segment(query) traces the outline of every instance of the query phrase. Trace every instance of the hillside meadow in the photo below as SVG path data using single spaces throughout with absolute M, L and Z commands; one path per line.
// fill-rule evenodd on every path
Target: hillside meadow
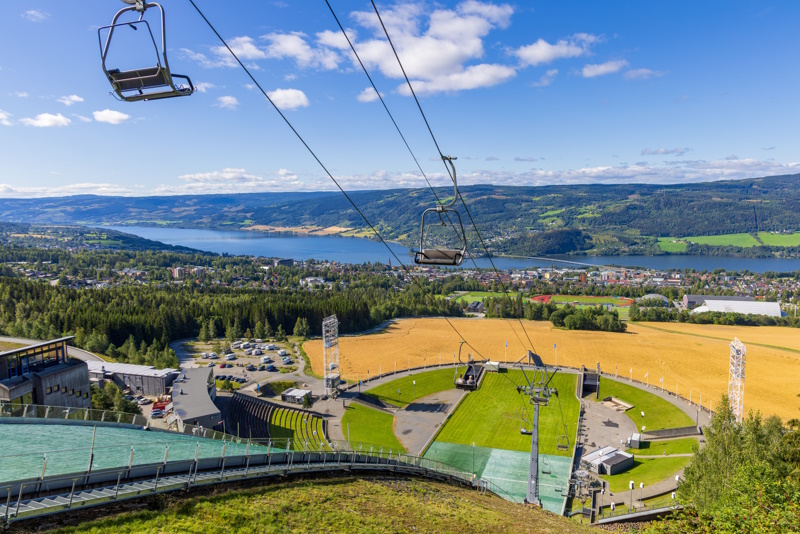
M 697 402 L 701 395 L 704 407 L 719 400 L 721 394 L 727 392 L 730 341 L 736 336 L 747 345 L 747 375 L 745 393 L 745 410 L 759 410 L 765 414 L 775 414 L 785 419 L 798 417 L 800 404 L 800 331 L 783 327 L 741 327 L 668 323 L 629 323 L 627 333 L 616 333 L 561 330 L 546 322 L 522 321 L 526 332 L 545 362 L 553 365 L 555 358 L 553 346 L 557 344 L 558 364 L 573 367 L 587 366 L 593 369 L 598 361 L 604 371 L 628 378 L 632 367 L 634 379 L 645 381 L 645 373 L 649 373 L 650 385 L 659 385 L 663 375 L 665 389 L 678 393 Z M 339 345 L 342 376 L 347 379 L 363 378 L 392 370 L 418 366 L 453 362 L 460 339 L 444 318 L 397 320 L 381 333 L 341 338 Z M 517 320 L 467 318 L 449 320 L 467 341 L 485 357 L 492 360 L 504 361 L 504 344 L 508 342 L 507 361 L 516 361 L 525 354 L 527 340 Z M 322 374 L 322 340 L 310 340 L 304 345 L 316 373 Z M 463 353 L 471 352 L 466 345 Z

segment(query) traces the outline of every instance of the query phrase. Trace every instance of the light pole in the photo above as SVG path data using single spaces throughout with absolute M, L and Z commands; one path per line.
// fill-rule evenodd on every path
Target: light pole
M 633 499 L 632 494 L 634 487 L 634 481 L 630 480 L 632 481 L 629 481 L 630 497 L 630 509 L 633 510 Z
M 643 495 L 643 491 L 644 483 L 642 482 L 641 481 L 639 486 L 640 490 L 640 503 L 642 503 Z
M 642 432 L 644 432 L 645 424 L 644 426 L 644 421 L 645 415 L 644 411 L 641 411 L 642 423 Z
M 473 442 L 472 445 L 472 470 L 473 480 L 475 477 L 475 442 Z
M 414 380 L 412 381 L 414 388 L 414 398 L 416 398 L 416 381 Z

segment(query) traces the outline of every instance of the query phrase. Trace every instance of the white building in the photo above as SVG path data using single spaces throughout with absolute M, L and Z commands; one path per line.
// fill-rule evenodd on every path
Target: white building
M 709 298 L 704 301 L 702 305 L 692 310 L 692 314 L 707 312 L 738 313 L 742 314 L 763 315 L 773 317 L 781 317 L 780 303 L 775 302 L 749 301 L 743 300 L 716 300 Z

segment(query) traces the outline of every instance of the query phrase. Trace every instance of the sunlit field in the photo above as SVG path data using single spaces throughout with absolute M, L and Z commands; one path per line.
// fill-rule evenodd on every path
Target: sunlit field
M 555 358 L 553 345 L 557 344 L 558 364 L 574 367 L 586 366 L 593 369 L 598 361 L 605 372 L 629 378 L 632 367 L 634 379 L 645 381 L 645 373 L 649 373 L 650 385 L 660 386 L 660 378 L 664 377 L 664 388 L 680 394 L 697 402 L 701 397 L 705 407 L 716 402 L 727 389 L 730 341 L 736 336 L 747 345 L 747 378 L 745 394 L 745 408 L 778 415 L 786 419 L 798 416 L 800 385 L 800 331 L 782 327 L 738 327 L 668 323 L 629 324 L 627 333 L 571 331 L 554 328 L 550 322 L 521 321 L 528 335 L 545 362 L 553 365 Z M 459 337 L 444 319 L 404 319 L 394 323 L 380 334 L 340 338 L 340 359 L 343 376 L 349 379 L 362 378 L 397 369 L 442 363 L 452 363 L 458 351 Z M 515 361 L 524 356 L 527 338 L 518 321 L 498 319 L 449 319 L 455 328 L 487 359 Z M 322 373 L 322 344 L 319 339 L 305 343 L 315 373 Z M 504 358 L 504 345 L 508 341 L 507 358 Z M 464 353 L 472 351 L 465 345 Z

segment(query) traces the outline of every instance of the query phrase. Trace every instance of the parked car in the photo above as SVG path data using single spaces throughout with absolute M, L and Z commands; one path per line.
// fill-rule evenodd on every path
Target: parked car
M 293 363 L 293 362 L 290 357 L 286 357 L 282 359 L 283 364 L 284 364 L 288 365 Z
M 268 365 L 266 369 L 269 372 L 276 372 L 279 370 L 274 366 L 276 365 Z
M 151 403 L 151 400 L 147 398 L 143 397 L 137 401 L 138 403 L 138 405 L 143 406 L 148 404 Z
M 252 364 L 250 364 L 245 367 L 245 369 L 248 371 L 255 371 L 256 369 L 256 367 Z
M 260 338 L 258 338 L 254 341 L 257 343 L 261 343 L 264 341 Z
M 217 359 L 218 357 L 217 353 L 213 352 L 209 353 L 208 352 L 207 358 L 210 359 Z
M 265 371 L 267 368 L 267 366 L 263 364 L 256 369 L 259 371 Z
M 164 411 L 161 409 L 152 409 L 150 417 L 153 418 L 162 418 L 164 415 Z
M 266 364 L 273 363 L 273 360 L 268 356 L 264 356 L 260 359 L 261 363 Z
M 235 354 L 231 353 L 225 356 L 225 360 L 231 361 L 236 359 L 236 358 Z
M 288 356 L 288 352 L 286 350 L 282 349 L 278 351 L 278 355 L 282 357 L 287 356 Z
M 213 362 L 209 362 L 207 366 L 210 367 L 215 367 L 215 364 Z

